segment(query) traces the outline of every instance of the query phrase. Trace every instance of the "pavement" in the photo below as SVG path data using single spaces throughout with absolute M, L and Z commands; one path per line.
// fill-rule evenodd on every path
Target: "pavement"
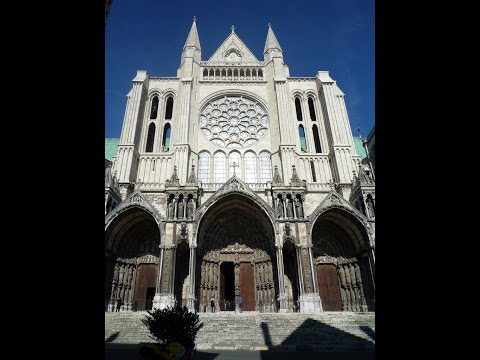
M 191 360 L 292 360 L 292 357 L 299 356 L 302 360 L 309 359 L 334 360 L 375 360 L 375 352 L 366 351 L 350 352 L 337 351 L 327 352 L 303 351 L 233 351 L 211 350 L 209 351 L 196 351 Z M 105 360 L 145 360 L 139 353 L 140 344 L 123 344 L 105 343 Z

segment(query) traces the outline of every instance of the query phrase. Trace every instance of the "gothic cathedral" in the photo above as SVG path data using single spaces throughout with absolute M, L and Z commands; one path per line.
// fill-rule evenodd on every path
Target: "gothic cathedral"
M 375 184 L 371 166 L 356 153 L 343 94 L 327 71 L 320 71 L 313 77 L 292 77 L 283 59 L 283 51 L 269 23 L 262 60 L 258 60 L 233 30 L 208 60 L 203 60 L 195 18 L 183 49 L 176 77 L 153 76 L 139 69 L 128 94 L 122 130 L 116 155 L 105 170 L 105 311 L 112 311 L 118 299 L 123 300 L 121 311 L 139 311 L 181 304 L 194 311 L 211 311 L 210 300 L 214 300 L 216 311 L 236 311 L 241 295 L 244 311 L 271 312 L 374 311 L 375 297 Z

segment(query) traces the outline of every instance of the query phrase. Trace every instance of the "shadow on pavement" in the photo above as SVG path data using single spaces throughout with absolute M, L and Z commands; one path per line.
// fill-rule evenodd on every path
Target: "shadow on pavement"
M 349 352 L 360 352 L 364 351 L 371 352 L 375 351 L 375 343 L 321 322 L 308 318 L 278 345 L 274 345 L 267 324 L 263 322 L 261 324 L 265 344 L 268 350 L 293 351 Z M 374 339 L 374 331 L 363 325 L 362 330 L 368 335 Z

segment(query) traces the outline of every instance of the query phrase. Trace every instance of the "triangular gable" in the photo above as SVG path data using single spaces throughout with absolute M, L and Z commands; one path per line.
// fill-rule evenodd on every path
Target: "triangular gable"
M 129 196 L 110 212 L 105 218 L 105 228 L 109 228 L 108 227 L 112 220 L 125 211 L 132 207 L 136 206 L 142 208 L 152 215 L 158 224 L 164 219 L 149 201 L 145 198 L 138 188 L 137 190 L 133 191 Z
M 258 196 L 254 191 L 250 189 L 246 183 L 245 183 L 235 175 L 234 175 L 224 183 L 208 200 L 197 209 L 197 219 L 199 220 L 209 207 L 214 203 L 220 198 L 227 194 L 236 192 L 242 194 L 256 202 L 261 207 L 269 214 L 271 219 L 274 219 L 276 216 L 271 206 Z
M 211 62 L 258 62 L 258 60 L 243 42 L 236 34 L 237 33 L 232 32 L 210 58 L 208 61 Z
M 353 215 L 362 223 L 366 226 L 368 222 L 366 217 L 358 210 L 354 207 L 334 190 L 332 190 L 326 197 L 317 207 L 308 218 L 313 224 L 320 214 L 324 212 L 330 208 L 335 207 L 341 208 L 345 210 Z

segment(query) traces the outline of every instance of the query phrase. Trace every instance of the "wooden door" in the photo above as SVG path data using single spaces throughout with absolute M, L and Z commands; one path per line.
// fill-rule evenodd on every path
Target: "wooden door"
M 156 286 L 157 270 L 157 264 L 140 264 L 137 269 L 136 279 L 135 286 L 135 297 L 133 307 L 133 311 L 141 311 L 151 308 L 151 289 L 147 295 L 148 288 L 154 288 L 154 290 Z
M 255 288 L 254 279 L 254 269 L 252 264 L 248 262 L 242 262 L 240 265 L 240 294 L 243 299 L 243 311 L 255 311 L 255 295 L 254 286 Z
M 322 306 L 324 311 L 342 311 L 342 305 L 339 281 L 336 266 L 332 264 L 318 264 L 316 268 L 317 272 L 317 278 L 319 291 L 322 302 Z

